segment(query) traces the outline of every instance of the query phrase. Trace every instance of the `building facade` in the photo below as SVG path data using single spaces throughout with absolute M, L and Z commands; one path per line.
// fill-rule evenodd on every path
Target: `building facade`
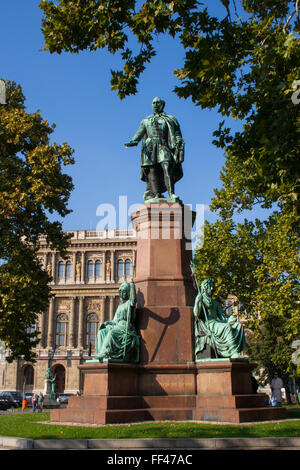
M 125 279 L 130 281 L 136 248 L 136 235 L 133 229 L 100 230 L 90 230 L 74 231 L 70 243 L 68 260 L 62 259 L 59 253 L 49 249 L 45 240 L 41 240 L 39 256 L 42 265 L 52 277 L 51 288 L 53 295 L 50 301 L 48 311 L 40 315 L 36 327 L 40 333 L 40 342 L 36 349 L 36 363 L 28 363 L 21 359 L 10 364 L 5 360 L 10 352 L 0 345 L 0 390 L 12 390 L 31 392 L 43 392 L 45 383 L 45 374 L 49 366 L 56 377 L 56 393 L 75 393 L 82 388 L 78 367 L 93 355 L 98 327 L 102 322 L 112 319 L 118 304 L 118 288 Z
M 59 253 L 49 249 L 45 240 L 41 239 L 41 247 L 39 251 L 39 258 L 42 265 L 53 278 L 50 286 L 53 296 L 50 301 L 48 311 L 40 315 L 36 327 L 40 333 L 40 342 L 36 349 L 36 363 L 29 363 L 19 359 L 10 364 L 6 360 L 9 353 L 0 342 L 0 390 L 22 391 L 39 393 L 44 391 L 46 370 L 50 367 L 51 371 L 56 377 L 56 393 L 76 393 L 82 390 L 78 366 L 94 355 L 98 326 L 108 320 L 112 320 L 119 301 L 118 290 L 122 282 L 131 278 L 137 243 L 135 231 L 131 229 L 99 230 L 91 230 L 73 231 L 68 252 L 68 259 L 62 259 Z M 227 315 L 234 314 L 238 316 L 238 309 L 235 297 L 229 296 L 227 300 L 223 299 Z

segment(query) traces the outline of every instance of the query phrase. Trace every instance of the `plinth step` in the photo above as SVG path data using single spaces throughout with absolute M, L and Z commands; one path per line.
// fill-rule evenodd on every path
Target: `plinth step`
M 105 410 L 88 408 L 84 409 L 77 409 L 71 408 L 51 410 L 51 421 L 60 422 L 67 422 L 91 424 L 97 424 L 130 423 L 146 421 L 184 421 L 189 420 L 219 422 L 239 423 L 263 421 L 282 419 L 286 418 L 286 408 L 262 407 L 264 408 L 249 408 L 237 409 L 213 408 L 209 409 L 181 408 L 173 409 L 159 408 L 137 409 L 123 409 Z
M 107 410 L 106 415 L 107 423 L 128 422 L 147 421 L 151 421 L 153 420 L 158 421 L 170 421 L 174 420 L 178 421 L 185 420 L 190 420 L 194 419 L 194 409 L 182 408 L 173 409 L 157 408 L 142 409 L 122 410 Z
M 229 422 L 236 423 L 252 422 L 273 420 L 282 419 L 286 418 L 286 408 L 260 407 L 262 408 L 243 408 L 239 409 L 213 408 L 197 408 L 195 411 L 195 419 L 201 421 Z
M 71 397 L 69 398 L 68 409 L 101 409 L 105 410 L 124 409 L 137 409 L 160 408 L 172 409 L 183 408 L 194 408 L 196 405 L 196 395 L 166 395 L 164 396 L 89 396 Z
M 187 408 L 173 410 L 169 409 L 143 409 L 117 410 L 81 409 L 67 409 L 53 410 L 51 412 L 51 422 L 65 422 L 92 424 L 102 424 L 125 423 L 129 423 L 147 421 L 163 421 L 176 420 L 174 421 L 190 420 L 194 419 L 194 408 L 189 409 Z
M 186 421 L 190 420 L 201 421 L 229 422 L 234 423 L 253 422 L 282 419 L 286 418 L 286 408 L 276 408 L 265 406 L 266 394 L 245 394 L 243 395 L 193 395 L 123 396 L 85 395 L 78 397 L 70 397 L 67 409 L 51 410 L 51 421 L 80 423 L 101 425 L 101 424 L 124 423 L 148 421 Z
M 201 395 L 201 394 L 197 396 L 197 408 L 233 408 L 237 409 L 244 408 L 259 408 L 264 407 L 268 402 L 266 394 L 250 394 L 228 395 Z

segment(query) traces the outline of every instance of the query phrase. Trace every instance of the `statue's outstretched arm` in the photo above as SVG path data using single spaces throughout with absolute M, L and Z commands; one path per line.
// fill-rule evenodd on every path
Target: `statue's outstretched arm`
M 124 144 L 126 146 L 124 147 L 129 147 L 136 146 L 139 142 L 144 136 L 146 132 L 146 128 L 144 122 L 142 121 L 139 128 L 130 141 Z

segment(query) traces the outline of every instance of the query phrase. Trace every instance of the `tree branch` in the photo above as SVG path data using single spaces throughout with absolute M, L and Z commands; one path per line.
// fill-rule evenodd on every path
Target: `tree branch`
M 296 10 L 296 13 L 297 19 L 299 22 L 299 4 L 300 0 L 296 0 L 295 6 Z
M 297 12 L 297 9 L 295 9 L 289 16 L 283 28 L 283 32 L 286 33 L 286 30 L 290 21 L 295 13 Z M 298 4 L 298 8 L 299 6 L 299 0 L 297 0 L 296 5 Z

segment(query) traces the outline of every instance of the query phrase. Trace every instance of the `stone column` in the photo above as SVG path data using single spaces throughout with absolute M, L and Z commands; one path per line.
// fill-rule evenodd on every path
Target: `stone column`
M 85 253 L 83 250 L 81 253 L 81 284 L 84 284 L 85 282 Z
M 43 254 L 44 259 L 43 264 L 43 268 L 46 272 L 47 266 L 47 252 Z
M 107 252 L 105 251 L 104 253 L 102 266 L 103 272 L 103 280 L 105 284 L 107 282 L 106 273 L 106 268 L 107 256 Z
M 111 250 L 111 259 L 110 257 L 111 263 L 111 283 L 115 283 L 115 250 Z
M 70 328 L 70 347 L 73 348 L 75 347 L 75 331 L 76 313 L 76 297 L 72 297 L 71 300 L 71 309 Z
M 76 251 L 72 253 L 72 281 L 75 285 L 76 282 Z
M 111 322 L 114 316 L 114 296 L 110 296 L 109 299 L 109 319 Z
M 53 344 L 54 326 L 54 315 L 55 299 L 53 296 L 50 300 L 48 314 L 48 327 L 47 344 L 47 348 L 52 348 L 54 343 Z
M 79 312 L 78 331 L 78 347 L 80 348 L 84 348 L 84 305 L 84 301 L 85 297 L 84 296 L 80 296 L 82 297 L 79 297 Z
M 45 330 L 45 313 L 42 313 L 39 318 L 40 318 L 40 339 L 39 343 L 40 347 L 44 348 L 45 346 Z
M 101 297 L 101 303 L 100 320 L 100 324 L 104 323 L 105 319 L 105 296 Z
M 52 275 L 53 279 L 52 284 L 55 284 L 56 282 L 56 253 L 54 252 L 52 252 Z

